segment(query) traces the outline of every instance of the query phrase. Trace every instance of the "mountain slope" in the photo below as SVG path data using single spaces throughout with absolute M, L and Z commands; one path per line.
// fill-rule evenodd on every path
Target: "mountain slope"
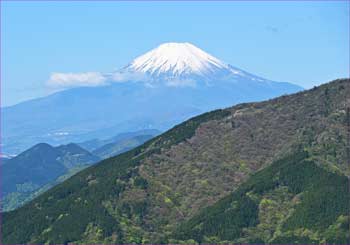
M 154 135 L 138 135 L 136 136 L 120 140 L 114 143 L 110 143 L 100 147 L 93 151 L 92 153 L 102 159 L 104 159 L 115 156 L 138 146 L 144 143 L 154 137 Z
M 179 224 L 186 222 L 197 215 L 199 210 L 210 206 L 239 188 L 251 175 L 301 148 L 308 152 L 308 159 L 323 171 L 335 173 L 339 175 L 350 172 L 346 163 L 346 121 L 345 104 L 349 80 L 344 79 L 332 82 L 311 90 L 259 103 L 242 104 L 228 109 L 213 111 L 191 119 L 175 127 L 163 134 L 130 151 L 103 161 L 81 172 L 15 211 L 5 213 L 3 217 L 3 243 L 72 243 L 160 243 L 176 237 L 173 233 Z M 254 211 L 255 204 L 246 199 L 248 203 Z M 256 225 L 248 216 L 246 222 Z M 333 229 L 337 230 L 338 224 L 334 223 Z
M 163 131 L 193 116 L 207 111 L 225 107 L 242 102 L 265 100 L 277 96 L 302 90 L 301 87 L 289 83 L 275 82 L 259 77 L 229 65 L 210 55 L 190 44 L 171 44 L 162 44 L 156 49 L 137 58 L 128 65 L 116 72 L 103 75 L 107 85 L 99 87 L 81 87 L 59 92 L 45 97 L 24 102 L 10 107 L 2 108 L 2 135 L 3 151 L 8 154 L 17 154 L 39 142 L 46 142 L 53 145 L 64 144 L 71 142 L 81 142 L 95 138 L 102 139 L 115 134 L 152 128 Z
M 136 71 L 148 73 L 152 74 L 156 73 L 158 74 L 171 72 L 173 75 L 186 73 L 193 74 L 191 73 L 204 74 L 216 69 L 228 68 L 225 64 L 216 58 L 206 53 L 193 45 L 189 43 L 167 43 L 161 45 L 157 48 L 137 58 L 130 64 L 130 68 Z
M 234 192 L 207 209 L 202 210 L 199 214 L 183 224 L 179 226 L 174 236 L 177 240 L 170 239 L 170 243 L 183 243 L 190 240 L 202 243 L 215 243 L 219 241 L 227 243 L 267 243 L 288 244 L 292 243 L 317 244 L 325 243 L 330 244 L 347 244 L 350 240 L 349 225 L 350 199 L 349 180 L 346 176 L 329 172 L 318 166 L 313 160 L 309 160 L 307 153 L 301 151 L 275 162 L 271 165 L 255 174 L 244 183 Z
M 41 143 L 36 145 L 15 157 L 7 160 L 5 164 L 2 167 L 1 175 L 2 185 L 3 209 L 7 210 L 15 208 L 33 197 L 33 194 L 38 191 L 46 185 L 54 182 L 57 178 L 66 174 L 73 169 L 88 165 L 96 162 L 100 159 L 75 144 L 71 144 L 54 147 L 44 143 Z
M 147 130 L 142 130 L 131 132 L 125 132 L 112 137 L 110 137 L 106 139 L 94 139 L 86 141 L 77 144 L 79 145 L 85 149 L 86 149 L 91 152 L 97 150 L 97 149 L 109 144 L 117 144 L 123 141 L 131 139 L 134 137 L 146 135 L 150 135 L 155 136 L 160 134 L 161 132 L 157 130 L 153 129 L 145 129 Z

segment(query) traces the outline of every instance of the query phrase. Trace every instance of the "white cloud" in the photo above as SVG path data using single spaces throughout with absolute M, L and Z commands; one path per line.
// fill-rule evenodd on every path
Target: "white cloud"
M 123 72 L 105 73 L 103 74 L 99 72 L 72 73 L 59 73 L 55 72 L 50 75 L 49 81 L 48 79 L 47 83 L 50 93 L 76 87 L 94 87 L 106 85 L 113 83 L 130 82 L 143 82 L 147 86 L 152 87 L 163 84 L 170 87 L 196 87 L 197 85 L 195 80 L 189 79 L 174 78 L 172 79 L 158 79 L 154 80 L 150 77 L 143 73 L 133 72 Z
M 85 86 L 89 86 L 91 87 L 105 85 L 106 83 L 106 77 L 100 73 L 98 72 L 86 72 L 84 73 L 52 73 L 47 83 L 48 86 L 53 88 L 60 89 L 68 88 Z

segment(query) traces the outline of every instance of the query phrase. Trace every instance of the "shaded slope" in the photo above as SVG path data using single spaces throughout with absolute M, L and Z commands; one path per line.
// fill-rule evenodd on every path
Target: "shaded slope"
M 4 210 L 14 209 L 15 208 L 32 198 L 34 194 L 46 185 L 53 183 L 57 180 L 57 178 L 66 174 L 75 169 L 97 162 L 100 159 L 89 152 L 75 144 L 62 145 L 57 147 L 53 147 L 49 144 L 41 143 L 36 145 L 15 157 L 7 160 L 5 164 L 1 166 L 2 196 L 2 204 Z
M 8 161 L 6 165 L 3 166 L 2 173 L 3 189 L 2 187 L 3 195 L 6 195 L 10 192 L 16 190 L 16 184 L 21 184 L 35 180 L 37 185 L 42 185 L 64 173 L 66 170 L 65 166 L 57 160 L 59 154 L 57 150 L 53 147 L 47 144 L 41 143 L 31 148 L 19 155 Z

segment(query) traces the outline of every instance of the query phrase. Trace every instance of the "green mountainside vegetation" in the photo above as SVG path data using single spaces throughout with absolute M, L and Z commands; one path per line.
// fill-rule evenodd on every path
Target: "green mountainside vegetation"
M 344 243 L 348 238 L 349 225 L 348 218 L 349 191 L 347 186 L 350 170 L 346 163 L 347 129 L 346 100 L 348 93 L 349 79 L 342 79 L 302 92 L 259 103 L 246 103 L 222 110 L 213 111 L 193 118 L 150 140 L 137 148 L 105 160 L 78 173 L 16 210 L 3 214 L 2 243 L 10 244 L 27 243 L 85 243 L 227 243 Z
M 2 211 L 9 211 L 19 207 L 54 186 L 94 163 L 129 150 L 140 145 L 160 132 L 156 130 L 142 130 L 140 131 L 120 134 L 106 140 L 93 140 L 77 144 L 72 143 L 55 147 L 45 143 L 41 143 L 34 146 L 15 157 L 8 159 L 2 160 Z M 83 149 L 86 146 L 89 150 Z
M 41 143 L 34 146 L 15 157 L 7 160 L 1 167 L 2 195 L 2 210 L 8 211 L 16 208 L 22 205 L 48 189 L 57 183 L 71 176 L 78 171 L 100 160 L 101 159 L 77 145 L 73 143 L 56 147 L 43 143 Z
M 222 199 L 212 206 L 203 210 L 197 215 L 180 226 L 172 237 L 182 240 L 169 239 L 171 243 L 195 242 L 200 243 L 269 243 L 286 244 L 295 243 L 318 244 L 322 243 L 333 244 L 347 244 L 350 238 L 349 227 L 349 208 L 350 198 L 349 181 L 346 176 L 329 172 L 318 166 L 311 160 L 306 152 L 299 152 L 275 162 L 271 165 L 253 175 L 250 179 L 241 185 L 236 191 Z

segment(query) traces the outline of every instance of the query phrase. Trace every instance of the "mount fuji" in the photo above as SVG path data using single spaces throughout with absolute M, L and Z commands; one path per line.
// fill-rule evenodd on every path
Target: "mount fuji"
M 205 52 L 197 47 L 189 43 L 165 43 L 141 56 L 135 59 L 124 68 L 113 74 L 116 77 L 125 75 L 126 78 L 130 77 L 143 81 L 152 86 L 166 85 L 167 86 L 177 87 L 214 86 L 220 86 L 220 83 L 227 81 L 236 83 L 240 81 L 245 82 L 249 81 L 265 82 L 269 83 L 272 82 L 234 67 Z M 114 79 L 113 76 L 109 78 Z
M 79 142 L 95 138 L 103 139 L 119 133 L 147 129 L 165 130 L 188 118 L 210 110 L 231 106 L 238 103 L 264 100 L 284 94 L 293 93 L 304 89 L 296 85 L 284 82 L 277 82 L 265 79 L 229 65 L 189 43 L 166 43 L 138 57 L 124 67 L 114 72 L 103 74 L 104 86 L 91 87 L 85 86 L 73 88 L 58 92 L 45 97 L 27 101 L 13 106 L 2 108 L 2 151 L 7 154 L 16 154 L 39 142 L 45 142 L 53 145 L 64 144 L 70 142 Z

